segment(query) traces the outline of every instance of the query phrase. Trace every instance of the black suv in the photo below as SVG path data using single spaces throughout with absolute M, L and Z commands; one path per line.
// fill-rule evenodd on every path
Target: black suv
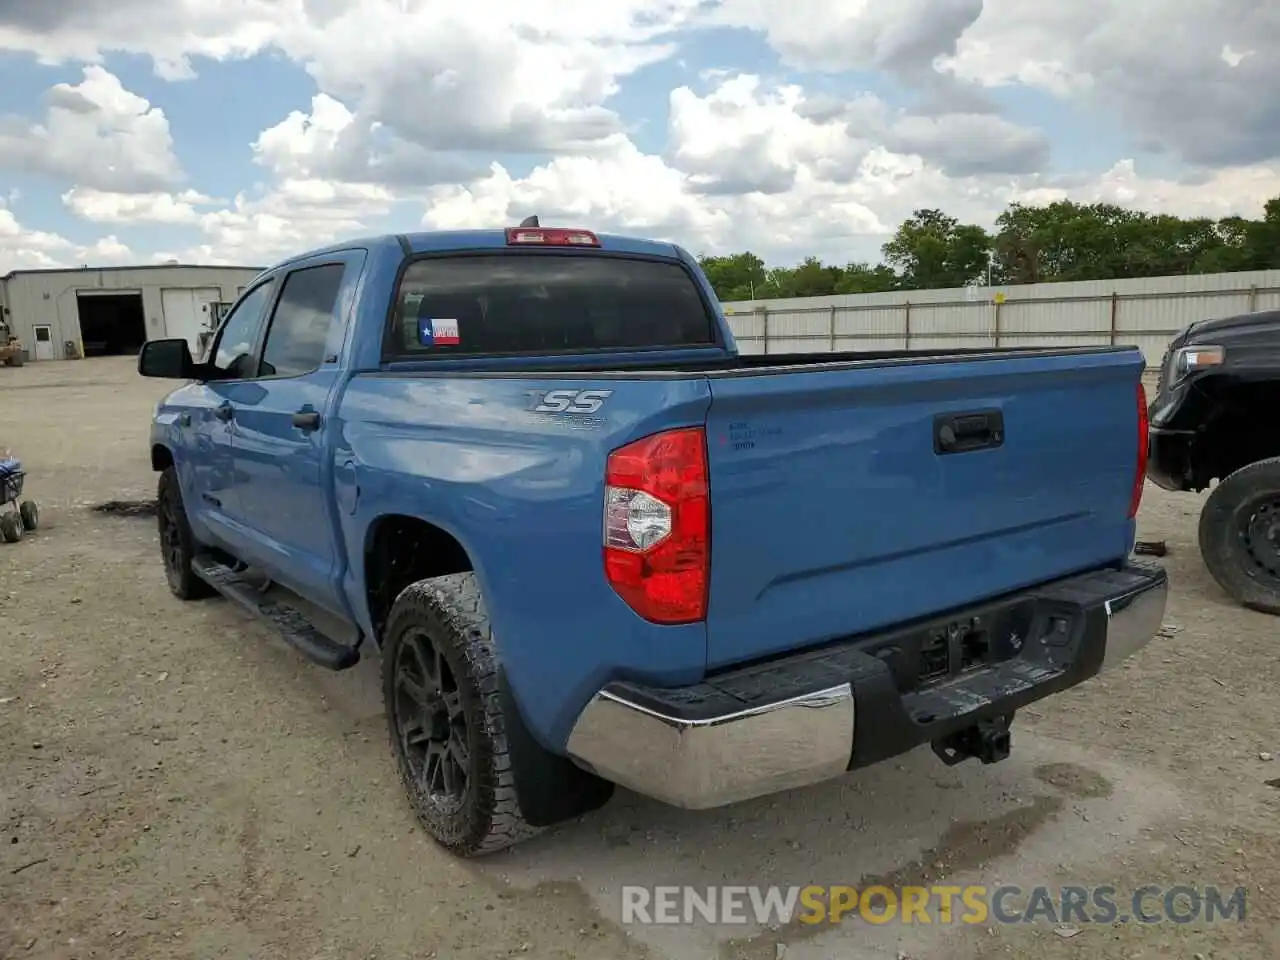
M 1150 432 L 1148 475 L 1156 484 L 1170 491 L 1200 491 L 1219 481 L 1205 504 L 1198 527 L 1201 553 L 1212 576 L 1238 603 L 1280 616 L 1280 309 L 1194 323 L 1172 340 L 1162 363 L 1157 393 L 1149 408 Z

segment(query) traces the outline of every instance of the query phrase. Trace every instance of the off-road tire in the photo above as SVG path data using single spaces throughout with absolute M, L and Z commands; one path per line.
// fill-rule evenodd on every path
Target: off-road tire
M 21 541 L 23 534 L 23 527 L 18 513 L 6 509 L 0 516 L 0 535 L 6 543 L 15 543 Z
M 186 514 L 176 470 L 169 466 L 160 475 L 157 492 L 157 516 L 162 562 L 170 591 L 180 599 L 190 601 L 212 596 L 217 592 L 193 572 L 191 562 L 195 555 L 195 543 Z
M 28 532 L 36 531 L 39 525 L 39 508 L 35 501 L 27 500 L 21 503 L 19 507 L 19 514 L 23 528 Z
M 1250 555 L 1242 530 L 1244 521 L 1260 509 L 1280 512 L 1280 458 L 1271 458 L 1245 466 L 1228 476 L 1215 487 L 1205 504 L 1200 517 L 1198 535 L 1200 551 L 1207 568 L 1217 583 L 1237 602 L 1251 609 L 1280 616 L 1280 576 L 1269 576 Z
M 382 657 L 382 686 L 391 745 L 408 798 L 421 825 L 438 844 L 459 857 L 475 857 L 498 851 L 541 832 L 525 821 L 517 794 L 502 706 L 496 645 L 475 574 L 465 572 L 418 582 L 404 589 L 394 602 L 385 630 Z M 425 634 L 444 660 L 460 694 L 469 748 L 467 785 L 459 806 L 444 804 L 420 788 L 415 781 L 398 715 L 397 663 L 401 645 L 417 633 Z

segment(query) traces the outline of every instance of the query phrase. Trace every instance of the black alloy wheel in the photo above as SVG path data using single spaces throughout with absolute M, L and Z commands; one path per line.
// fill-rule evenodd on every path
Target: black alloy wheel
M 445 809 L 457 809 L 465 803 L 471 779 L 471 739 L 461 694 L 453 672 L 443 655 L 423 629 L 411 629 L 401 639 L 396 651 L 394 721 L 413 782 L 427 799 Z

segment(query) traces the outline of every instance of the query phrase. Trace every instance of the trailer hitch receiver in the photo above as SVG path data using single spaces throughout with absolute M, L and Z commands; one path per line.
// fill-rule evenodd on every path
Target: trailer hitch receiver
M 975 756 L 984 764 L 996 763 L 1007 758 L 1011 750 L 1011 738 L 1010 727 L 1013 718 L 1011 714 L 981 721 L 969 727 L 932 742 L 933 752 L 948 766 L 953 766 Z

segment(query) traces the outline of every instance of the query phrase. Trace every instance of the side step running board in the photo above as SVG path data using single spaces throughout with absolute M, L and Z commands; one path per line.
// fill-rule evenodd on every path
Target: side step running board
M 359 648 L 340 643 L 322 632 L 296 608 L 273 598 L 268 598 L 243 574 L 208 556 L 198 556 L 192 560 L 192 571 L 225 597 L 241 606 L 254 616 L 261 619 L 278 631 L 286 643 L 306 658 L 330 670 L 338 671 L 348 669 L 360 661 Z

